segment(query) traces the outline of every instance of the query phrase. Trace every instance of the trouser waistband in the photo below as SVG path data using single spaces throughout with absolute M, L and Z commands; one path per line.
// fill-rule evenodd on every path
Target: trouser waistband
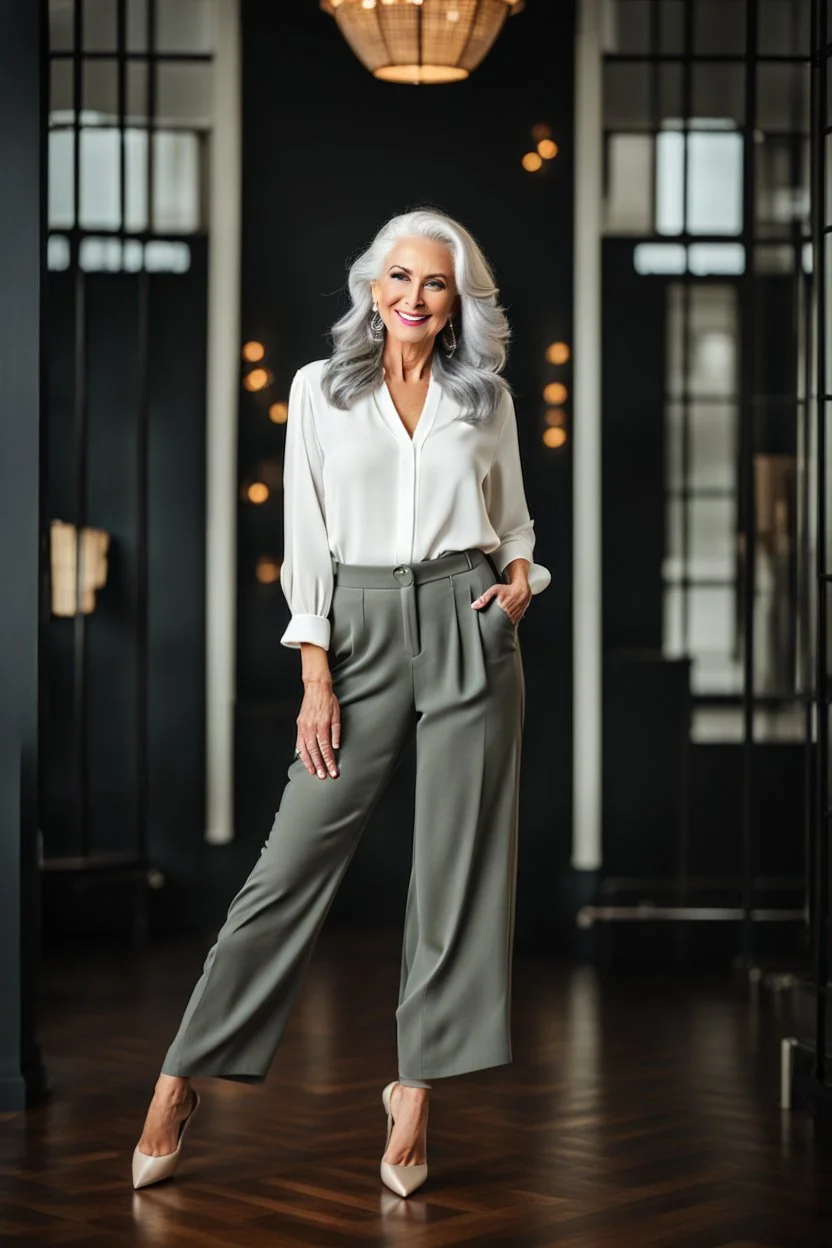
M 499 574 L 490 556 L 478 548 L 470 548 L 458 552 L 454 551 L 432 559 L 397 565 L 370 565 L 341 563 L 331 556 L 334 581 L 337 585 L 370 588 L 399 588 L 404 585 L 417 584 L 462 573 L 485 563 L 489 564 L 499 580 Z

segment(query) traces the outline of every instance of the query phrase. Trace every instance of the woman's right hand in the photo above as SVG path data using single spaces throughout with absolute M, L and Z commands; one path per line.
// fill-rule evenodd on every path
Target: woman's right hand
M 329 775 L 335 779 L 339 774 L 334 751 L 340 747 L 340 705 L 333 691 L 331 676 L 328 671 L 303 676 L 304 695 L 297 721 L 297 735 L 296 748 L 308 772 L 324 780 Z

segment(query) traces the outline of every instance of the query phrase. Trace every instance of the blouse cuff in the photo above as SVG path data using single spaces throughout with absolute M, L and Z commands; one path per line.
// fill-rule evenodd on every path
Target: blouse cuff
M 522 540 L 510 539 L 495 551 L 491 555 L 501 576 L 508 564 L 517 558 L 523 558 L 529 560 L 528 577 L 530 591 L 534 595 L 547 588 L 551 581 L 551 573 L 545 566 L 534 562 L 528 544 Z
M 330 645 L 331 625 L 329 618 L 312 614 L 303 614 L 299 613 L 293 615 L 281 639 L 281 644 L 290 648 L 300 649 L 300 642 L 309 642 L 320 646 L 328 651 Z

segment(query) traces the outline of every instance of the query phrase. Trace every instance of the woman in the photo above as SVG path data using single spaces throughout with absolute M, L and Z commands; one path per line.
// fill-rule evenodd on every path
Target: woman
M 416 815 L 397 1011 L 399 1077 L 381 1093 L 388 1123 L 381 1179 L 400 1196 L 414 1191 L 427 1177 L 425 1137 L 431 1079 L 511 1062 L 510 1011 L 520 751 L 525 689 L 516 625 L 551 574 L 532 560 L 534 535 L 524 493 L 515 413 L 510 390 L 502 376 L 509 330 L 490 268 L 470 233 L 444 213 L 420 209 L 389 220 L 349 272 L 352 307 L 333 327 L 334 354 L 300 368 L 291 385 L 284 462 L 285 542 L 281 581 L 292 615 L 281 644 L 301 651 L 303 690 L 294 756 L 270 837 L 218 935 L 163 1064 L 133 1162 L 134 1187 L 146 1186 L 175 1172 L 185 1127 L 199 1104 L 190 1077 L 210 1076 L 257 1083 L 264 1080 L 283 1033 L 321 926 L 371 813 L 414 731 L 417 743 Z

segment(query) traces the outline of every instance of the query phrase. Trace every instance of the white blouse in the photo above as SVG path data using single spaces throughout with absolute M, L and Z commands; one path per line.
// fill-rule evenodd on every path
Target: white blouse
M 492 421 L 477 427 L 459 419 L 460 409 L 431 372 L 425 403 L 412 439 L 397 411 L 385 381 L 345 412 L 327 404 L 320 386 L 324 359 L 305 364 L 295 375 L 290 390 L 284 457 L 284 552 L 280 584 L 293 615 L 280 643 L 293 649 L 308 641 L 329 649 L 330 639 L 329 613 L 333 591 L 332 555 L 340 562 L 392 566 L 438 557 L 444 553 L 477 546 L 491 556 L 500 574 L 515 557 L 529 560 L 529 587 L 535 595 L 551 583 L 550 570 L 532 560 L 535 538 L 525 496 L 513 399 L 506 393 Z

